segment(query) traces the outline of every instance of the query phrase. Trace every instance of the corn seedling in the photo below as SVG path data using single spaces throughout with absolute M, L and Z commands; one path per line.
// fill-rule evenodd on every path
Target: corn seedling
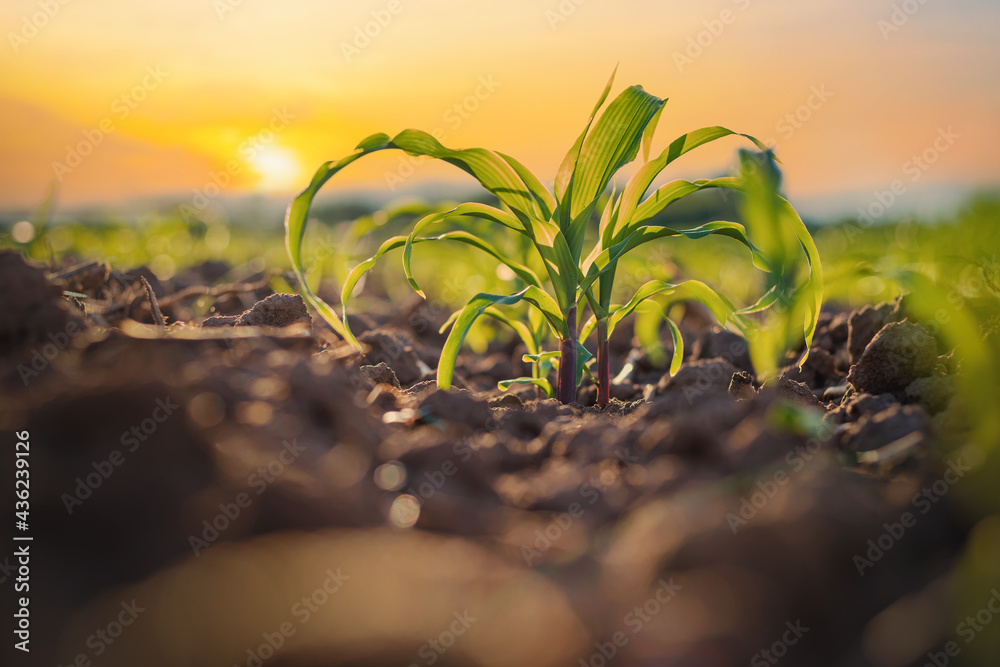
M 611 76 L 581 133 L 559 167 L 551 192 L 515 158 L 482 148 L 450 150 L 425 131 L 406 130 L 393 137 L 378 133 L 363 140 L 349 156 L 322 164 L 306 189 L 291 202 L 286 217 L 286 245 L 306 300 L 338 334 L 360 348 L 346 320 L 346 307 L 358 282 L 383 254 L 401 247 L 404 273 L 414 291 L 424 296 L 410 269 L 415 245 L 450 240 L 480 249 L 508 267 L 524 287 L 508 294 L 476 293 L 454 317 L 436 370 L 439 388 L 450 389 L 459 350 L 472 324 L 484 313 L 511 325 L 525 343 L 534 366 L 533 377 L 508 381 L 533 383 L 565 403 L 572 402 L 591 356 L 582 343 L 596 330 L 599 405 L 607 405 L 611 380 L 607 342 L 619 323 L 645 301 L 657 295 L 676 300 L 695 299 L 705 304 L 722 324 L 746 324 L 748 315 L 789 299 L 794 290 L 795 301 L 803 303 L 803 318 L 797 323 L 808 348 L 817 320 L 823 291 L 818 254 L 805 226 L 788 202 L 745 173 L 738 177 L 669 182 L 645 196 L 655 179 L 669 164 L 696 147 L 737 133 L 721 127 L 707 127 L 680 136 L 657 157 L 649 159 L 652 137 L 666 101 L 633 86 L 623 91 L 597 116 L 609 96 L 615 75 Z M 339 315 L 312 291 L 303 277 L 301 253 L 310 206 L 319 189 L 339 171 L 366 155 L 391 149 L 442 160 L 470 174 L 501 203 L 502 208 L 469 202 L 421 218 L 407 235 L 386 240 L 375 254 L 351 270 L 341 292 L 344 314 Z M 711 235 L 727 236 L 746 246 L 756 267 L 781 277 L 754 305 L 739 311 L 702 281 L 688 280 L 676 284 L 648 281 L 624 304 L 611 304 L 617 264 L 624 255 L 651 241 L 672 237 L 702 238 Z M 773 259 L 751 242 L 743 225 L 722 220 L 689 229 L 674 229 L 655 222 L 655 217 L 669 205 L 699 190 L 721 188 L 746 192 L 750 200 L 759 201 L 768 220 L 782 224 L 797 242 L 808 262 L 808 279 L 795 290 L 789 273 L 793 260 L 781 254 Z M 545 268 L 543 276 L 480 237 L 458 228 L 435 236 L 424 235 L 436 223 L 481 219 L 527 238 Z M 618 171 L 636 158 L 641 149 L 644 162 L 618 194 L 612 194 L 601 215 L 596 242 L 586 255 L 587 232 L 599 200 Z M 502 315 L 501 308 L 523 303 L 536 310 L 537 328 Z M 671 372 L 680 364 L 680 334 L 675 323 L 668 321 L 676 343 Z M 558 340 L 558 351 L 542 351 L 541 342 L 546 329 Z M 547 385 L 547 363 L 558 368 L 556 388 Z M 581 326 L 582 307 L 589 307 L 593 315 Z M 767 147 L 751 136 L 740 134 L 765 152 Z M 789 249 L 775 240 L 769 246 L 777 252 Z

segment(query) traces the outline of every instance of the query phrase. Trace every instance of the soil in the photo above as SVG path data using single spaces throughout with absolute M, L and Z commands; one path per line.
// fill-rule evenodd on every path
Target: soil
M 49 270 L 0 251 L 0 397 L 4 429 L 30 432 L 33 527 L 37 548 L 32 611 L 39 655 L 53 665 L 96 654 L 88 639 L 132 602 L 143 610 L 100 658 L 100 665 L 381 665 L 385 664 L 542 665 L 602 664 L 687 666 L 745 664 L 784 636 L 788 627 L 809 628 L 786 649 L 785 665 L 869 665 L 863 638 L 872 618 L 906 596 L 931 592 L 962 549 L 968 529 L 946 496 L 906 529 L 906 548 L 885 548 L 884 533 L 912 508 L 911 499 L 955 464 L 934 454 L 943 440 L 957 437 L 951 364 L 929 333 L 907 320 L 903 302 L 824 311 L 807 363 L 761 385 L 741 338 L 692 318 L 681 323 L 689 356 L 674 378 L 647 360 L 623 323 L 613 343 L 612 375 L 632 363 L 632 374 L 612 388 L 612 404 L 600 411 L 588 380 L 570 406 L 538 397 L 533 386 L 498 392 L 496 382 L 527 372 L 516 344 L 498 342 L 482 353 L 462 353 L 451 392 L 436 389 L 433 368 L 443 340 L 418 303 L 391 318 L 369 314 L 351 319 L 366 352 L 360 356 L 308 312 L 298 295 L 271 294 L 264 274 L 238 284 L 217 285 L 225 266 L 192 267 L 176 281 L 158 281 L 145 269 L 120 273 L 112 267 Z M 140 278 L 147 277 L 167 325 L 158 327 Z M 206 320 L 193 303 L 206 297 L 215 305 Z

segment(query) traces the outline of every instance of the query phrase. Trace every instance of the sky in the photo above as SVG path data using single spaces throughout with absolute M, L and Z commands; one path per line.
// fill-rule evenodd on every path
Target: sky
M 615 66 L 619 67 L 613 94 L 634 83 L 668 100 L 654 144 L 655 151 L 683 132 L 718 124 L 772 142 L 784 166 L 786 191 L 793 200 L 868 202 L 897 182 L 900 197 L 917 201 L 933 192 L 1000 184 L 1000 39 L 1000 4 L 990 0 L 819 0 L 795 3 L 766 0 L 655 1 L 651 0 L 509 0 L 496 4 L 449 0 L 143 0 L 3 0 L 0 14 L 0 209 L 34 208 L 55 183 L 60 206 L 109 205 L 158 196 L 211 197 L 257 193 L 285 196 L 303 188 L 320 162 L 345 156 L 368 134 L 413 128 L 436 131 L 449 148 L 486 147 L 513 155 L 549 183 Z M 358 161 L 325 187 L 333 192 L 362 188 L 391 193 L 441 180 L 472 184 L 468 177 L 449 165 L 409 162 L 399 153 L 389 152 Z M 732 168 L 740 141 L 734 138 L 701 148 L 671 167 L 670 177 L 708 177 Z

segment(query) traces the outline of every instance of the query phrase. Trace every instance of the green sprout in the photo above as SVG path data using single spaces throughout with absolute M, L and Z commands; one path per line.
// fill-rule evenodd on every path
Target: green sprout
M 512 326 L 525 344 L 533 369 L 532 377 L 506 381 L 501 387 L 530 382 L 564 403 L 571 403 L 593 357 L 583 343 L 596 330 L 598 403 L 602 407 L 608 404 L 611 380 L 608 342 L 618 323 L 651 297 L 702 301 L 723 325 L 732 324 L 743 331 L 754 326 L 752 317 L 778 303 L 803 304 L 797 326 L 809 349 L 823 293 L 818 253 L 810 235 L 792 206 L 777 194 L 777 183 L 761 181 L 759 169 L 747 169 L 738 177 L 668 182 L 643 199 L 656 177 L 675 160 L 698 146 L 738 133 L 718 126 L 699 129 L 676 138 L 659 156 L 649 160 L 651 141 L 666 100 L 647 94 L 640 85 L 626 88 L 595 118 L 607 99 L 615 78 L 612 74 L 586 125 L 559 168 L 551 192 L 527 169 L 513 157 L 481 148 L 454 150 L 445 147 L 428 133 L 410 129 L 391 137 L 381 133 L 366 137 L 349 156 L 321 164 L 308 187 L 291 202 L 286 215 L 286 245 L 304 298 L 339 335 L 361 349 L 345 318 L 347 305 L 359 280 L 387 252 L 402 247 L 404 274 L 415 292 L 425 296 L 410 270 L 414 245 L 446 240 L 463 243 L 487 253 L 510 269 L 522 286 L 510 294 L 477 293 L 449 321 L 450 331 L 438 362 L 437 380 L 439 388 L 450 389 L 460 347 L 473 324 L 484 313 Z M 301 252 L 311 204 L 319 189 L 334 175 L 361 157 L 390 148 L 442 160 L 467 172 L 500 201 L 502 208 L 467 202 L 445 211 L 431 213 L 415 223 L 409 235 L 387 239 L 373 256 L 357 265 L 349 274 L 342 291 L 343 316 L 315 294 L 304 279 Z M 702 281 L 688 280 L 674 284 L 661 281 L 646 282 L 625 304 L 611 303 L 618 261 L 629 252 L 651 241 L 672 237 L 701 238 L 711 235 L 726 236 L 748 248 L 755 266 L 777 277 L 759 302 L 739 311 Z M 655 217 L 669 205 L 693 193 L 713 187 L 744 192 L 755 205 L 753 216 L 782 224 L 782 231 L 765 230 L 774 259 L 751 242 L 743 225 L 720 220 L 689 229 L 674 229 L 657 222 Z M 543 275 L 481 237 L 460 229 L 433 236 L 423 235 L 433 224 L 480 219 L 526 238 L 544 267 Z M 637 157 L 641 147 L 644 162 L 619 193 L 608 198 L 590 253 L 584 254 L 598 201 L 620 169 Z M 794 287 L 797 263 L 785 238 L 789 233 L 805 254 L 809 273 L 802 287 Z M 501 307 L 526 303 L 535 311 L 526 324 L 502 314 Z M 667 318 L 675 343 L 671 374 L 678 369 L 683 351 L 679 328 Z M 558 340 L 558 351 L 541 350 L 547 332 Z M 547 378 L 548 368 L 558 368 L 554 392 Z M 767 147 L 749 135 L 741 135 L 769 155 Z M 582 307 L 589 307 L 592 316 L 581 326 Z

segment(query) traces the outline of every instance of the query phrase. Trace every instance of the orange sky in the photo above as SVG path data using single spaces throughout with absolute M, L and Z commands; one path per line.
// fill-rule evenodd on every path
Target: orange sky
M 927 1 L 911 16 L 893 13 L 893 1 L 846 0 L 793 3 L 774 0 L 717 0 L 705 3 L 589 0 L 514 0 L 491 4 L 442 0 L 302 0 L 294 3 L 253 0 L 5 0 L 0 7 L 0 159 L 0 208 L 34 206 L 57 177 L 63 206 L 175 193 L 188 197 L 218 181 L 232 194 L 258 190 L 283 193 L 302 187 L 321 160 L 341 157 L 369 133 L 414 128 L 443 131 L 446 146 L 483 146 L 511 153 L 549 182 L 615 64 L 620 62 L 616 91 L 635 82 L 670 100 L 659 126 L 659 147 L 683 131 L 714 123 L 776 141 L 790 196 L 804 198 L 873 191 L 904 177 L 916 189 L 952 184 L 1000 183 L 1000 45 L 994 33 L 1000 22 L 1000 5 L 985 0 Z M 395 152 L 358 163 L 326 187 L 385 186 L 394 174 L 406 176 L 404 185 L 463 176 L 447 165 L 419 165 L 411 177 Z M 733 164 L 734 139 L 684 157 L 674 176 L 713 175 Z M 958 136 L 915 181 L 910 157 L 932 148 L 941 128 Z M 367 27 L 373 35 L 367 44 L 356 36 Z

